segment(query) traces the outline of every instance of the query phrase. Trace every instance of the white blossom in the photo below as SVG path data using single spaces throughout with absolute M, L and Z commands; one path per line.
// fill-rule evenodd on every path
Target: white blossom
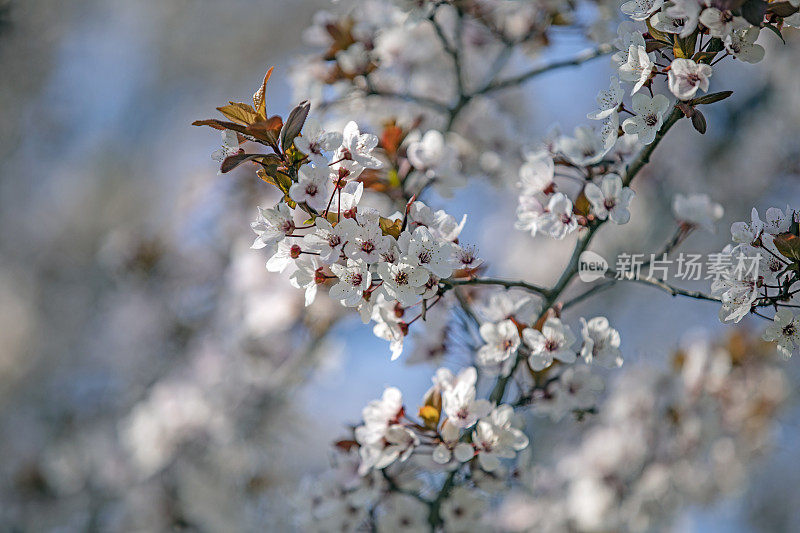
M 402 353 L 404 346 L 404 340 L 408 330 L 407 325 L 396 317 L 393 310 L 394 306 L 394 302 L 390 300 L 385 300 L 380 303 L 372 303 L 376 296 L 373 294 L 369 302 L 362 301 L 359 305 L 359 312 L 362 313 L 362 320 L 366 323 L 364 319 L 364 314 L 371 309 L 372 313 L 372 318 L 375 322 L 373 329 L 373 333 L 378 337 L 390 342 L 391 360 L 396 360 Z M 383 293 L 378 296 L 383 299 Z
M 413 305 L 420 299 L 421 290 L 428 280 L 429 276 L 426 270 L 421 267 L 407 263 L 402 262 L 398 264 L 380 263 L 377 269 L 378 274 L 383 281 L 383 283 L 381 287 L 388 296 L 397 300 L 405 307 Z
M 618 36 L 614 43 L 615 46 L 619 51 L 612 55 L 612 60 L 614 65 L 617 69 L 628 61 L 632 44 L 635 51 L 640 46 L 645 46 L 643 32 L 633 23 L 627 21 L 620 24 L 617 31 Z
M 477 256 L 477 247 L 474 245 L 458 246 L 460 245 L 453 245 L 455 251 L 451 256 L 450 262 L 453 269 L 461 269 L 472 270 L 477 268 L 483 264 L 483 259 Z
M 620 79 L 634 84 L 630 94 L 636 94 L 650 78 L 655 68 L 651 55 L 646 52 L 645 46 L 641 45 L 631 45 L 628 55 L 626 63 L 619 66 L 618 70 Z
M 760 45 L 755 43 L 760 33 L 760 28 L 753 26 L 735 30 L 725 37 L 724 44 L 726 51 L 735 57 L 735 58 L 748 63 L 756 63 L 761 61 L 765 55 L 765 49 Z
M 435 238 L 453 242 L 457 239 L 461 232 L 466 221 L 466 214 L 459 223 L 452 215 L 450 215 L 443 210 L 434 211 L 422 201 L 415 201 L 411 206 L 408 216 L 408 228 L 412 231 L 421 226 L 426 227 Z
M 343 247 L 350 237 L 357 234 L 359 229 L 354 220 L 350 219 L 342 219 L 334 226 L 327 220 L 319 216 L 315 220 L 315 232 L 307 234 L 303 237 L 304 248 L 319 253 L 320 260 L 327 264 L 333 263 L 339 259 L 343 251 Z
M 710 65 L 696 63 L 690 59 L 677 58 L 672 61 L 670 70 L 668 73 L 668 85 L 671 92 L 680 100 L 688 100 L 694 97 L 698 89 L 707 91 L 709 86 L 709 79 L 712 74 L 712 69 Z
M 541 331 L 531 328 L 523 329 L 523 340 L 530 350 L 529 363 L 533 370 L 539 371 L 551 365 L 554 359 L 570 364 L 576 360 L 576 352 L 572 347 L 577 339 L 569 326 L 565 325 L 558 318 L 550 317 L 545 321 Z
M 719 297 L 722 304 L 719 315 L 721 321 L 737 323 L 750 312 L 752 305 L 758 297 L 757 281 L 754 277 L 757 273 L 751 273 L 747 271 L 742 271 L 743 261 L 735 257 L 735 249 L 728 252 L 732 261 L 730 266 L 726 271 L 721 273 L 720 277 L 714 280 L 711 285 L 712 295 Z
M 430 525 L 427 518 L 428 512 L 428 508 L 425 504 L 410 496 L 402 494 L 395 494 L 390 497 L 386 503 L 382 505 L 382 512 L 378 514 L 377 523 L 377 530 L 381 532 L 427 533 L 430 529 Z
M 635 20 L 644 20 L 661 8 L 663 4 L 663 0 L 629 0 L 620 6 L 621 11 Z
M 593 211 L 598 218 L 602 220 L 609 219 L 618 224 L 626 224 L 630 218 L 630 214 L 628 207 L 635 193 L 629 187 L 623 187 L 621 178 L 616 174 L 607 174 L 602 179 L 600 186 L 590 182 L 585 186 L 584 193 L 592 205 Z
M 550 412 L 551 419 L 558 420 L 570 412 L 586 410 L 593 408 L 597 402 L 599 393 L 603 390 L 602 380 L 591 372 L 590 368 L 586 366 L 570 366 L 561 373 L 558 380 L 549 391 L 552 398 Z
M 472 441 L 476 451 L 479 465 L 483 469 L 490 472 L 499 468 L 501 458 L 510 459 L 516 457 L 516 452 L 528 447 L 529 440 L 523 432 L 512 426 L 513 408 L 509 405 L 500 405 L 493 410 L 490 416 L 480 420 L 477 424 L 473 434 Z
M 650 20 L 653 27 L 655 29 L 662 32 L 676 34 L 682 34 L 686 33 L 686 26 L 688 19 L 682 16 L 675 17 L 670 7 L 655 13 Z M 691 34 L 694 28 L 687 33 Z M 695 29 L 696 27 L 696 19 L 695 21 Z
M 637 135 L 640 142 L 644 144 L 648 144 L 652 143 L 664 120 L 664 113 L 669 109 L 670 105 L 668 99 L 659 93 L 652 98 L 643 94 L 635 94 L 632 99 L 632 108 L 636 115 L 625 120 L 622 127 L 626 134 Z
M 619 106 L 622 102 L 624 96 L 624 92 L 617 77 L 612 76 L 610 82 L 610 87 L 599 92 L 596 98 L 599 110 L 588 114 L 587 118 L 595 120 L 600 120 L 605 119 L 616 113 Z
M 443 411 L 447 414 L 449 422 L 460 428 L 468 428 L 475 424 L 477 420 L 489 414 L 492 409 L 491 403 L 483 399 L 476 399 L 477 393 L 476 389 L 477 373 L 474 367 L 468 367 L 460 372 L 458 376 L 443 387 L 442 396 Z
M 348 259 L 346 267 L 339 264 L 335 264 L 331 265 L 331 270 L 339 279 L 338 283 L 331 287 L 329 294 L 332 298 L 340 301 L 344 306 L 353 307 L 358 305 L 361 300 L 364 291 L 370 287 L 372 278 L 367 265 L 361 260 Z
M 231 130 L 225 130 L 221 131 L 222 142 L 222 146 L 211 154 L 212 159 L 218 162 L 223 162 L 226 158 L 239 152 L 239 145 L 237 133 Z
M 373 155 L 372 151 L 377 147 L 378 139 L 375 135 L 366 133 L 362 134 L 359 130 L 358 126 L 354 121 L 350 121 L 345 127 L 343 131 L 342 145 L 337 150 L 334 159 L 340 159 L 351 160 L 365 168 L 377 169 L 383 166 L 382 162 Z
M 286 240 L 282 240 L 278 245 L 274 252 L 267 262 L 266 267 L 269 272 L 276 272 L 281 273 L 287 268 L 294 263 L 295 259 L 299 257 L 302 251 L 300 245 L 290 243 Z
M 550 199 L 547 205 L 547 211 L 542 217 L 539 222 L 539 229 L 550 236 L 555 239 L 562 239 L 568 234 L 577 229 L 578 224 L 575 216 L 573 212 L 573 205 L 570 199 L 562 193 L 556 193 Z
M 422 173 L 430 180 L 434 180 L 434 184 L 440 192 L 450 197 L 453 188 L 462 184 L 462 179 L 459 178 L 459 166 L 457 150 L 448 144 L 443 134 L 437 130 L 429 130 L 418 140 L 413 141 L 408 145 L 407 152 L 408 159 L 415 169 Z
M 545 221 L 547 198 L 544 194 L 539 193 L 534 195 L 526 194 L 519 195 L 519 204 L 516 211 L 517 219 L 515 223 L 515 228 L 530 232 L 531 236 L 535 236 L 543 229 L 543 225 Z
M 522 190 L 522 194 L 530 195 L 541 193 L 550 188 L 554 180 L 554 164 L 552 155 L 545 151 L 528 152 L 525 157 L 525 161 L 520 167 L 519 175 L 520 179 L 519 185 Z
M 680 221 L 705 228 L 710 232 L 714 232 L 716 222 L 720 220 L 724 214 L 724 209 L 719 203 L 713 202 L 707 194 L 694 194 L 688 195 L 676 194 L 672 203 L 672 210 L 675 217 Z
M 398 239 L 398 245 L 406 261 L 411 264 L 424 268 L 439 278 L 448 278 L 453 272 L 451 261 L 456 247 L 450 242 L 435 239 L 426 227 L 420 226 L 414 230 L 413 235 L 407 231 L 403 232 Z
M 330 210 L 330 213 L 336 213 L 338 218 L 355 218 L 356 214 L 357 206 L 361 199 L 363 192 L 363 182 L 350 181 L 346 183 L 342 189 L 334 195 Z
M 329 190 L 330 181 L 329 178 L 329 169 L 326 167 L 313 167 L 309 165 L 305 165 L 298 171 L 298 181 L 292 184 L 289 190 L 290 197 L 297 203 L 305 203 L 312 209 L 318 212 L 324 211 L 330 197 Z
M 341 145 L 342 141 L 342 134 L 338 132 L 325 132 L 318 121 L 314 118 L 310 118 L 305 122 L 302 135 L 295 138 L 294 143 L 297 149 L 309 156 L 309 158 L 315 165 L 324 166 L 328 166 L 328 160 L 324 153 L 333 151 Z
M 459 441 L 460 433 L 460 428 L 449 418 L 444 421 L 440 430 L 442 441 L 434 449 L 432 453 L 432 458 L 435 463 L 443 465 L 451 465 L 456 468 L 457 463 L 469 461 L 474 457 L 474 451 L 471 445 L 465 442 Z M 487 412 L 491 411 L 491 406 Z M 452 463 L 454 458 L 456 463 Z
M 481 525 L 487 509 L 488 503 L 478 492 L 459 485 L 455 488 L 441 504 L 440 513 L 444 523 L 444 530 L 448 533 L 461 533 L 482 531 Z
M 320 279 L 318 275 L 319 265 L 315 256 L 307 255 L 302 257 L 295 262 L 297 269 L 290 277 L 290 283 L 297 288 L 303 288 L 305 291 L 305 306 L 309 306 L 315 299 L 317 292 L 317 287 L 320 281 L 324 281 L 324 278 Z
M 348 258 L 363 260 L 365 263 L 370 264 L 380 261 L 382 253 L 388 252 L 391 242 L 391 238 L 383 235 L 382 231 L 378 224 L 377 220 L 371 221 L 366 222 L 353 233 L 349 234 L 348 241 L 344 248 L 345 254 Z
M 513 362 L 513 356 L 520 344 L 520 337 L 516 324 L 511 320 L 503 320 L 497 323 L 486 323 L 481 325 L 480 334 L 486 344 L 478 350 L 476 358 L 479 365 L 504 374 L 508 373 Z
M 741 24 L 741 19 L 738 20 L 729 10 L 721 10 L 715 7 L 708 7 L 702 11 L 699 17 L 699 22 L 707 27 L 712 37 L 716 37 L 725 40 L 737 26 Z
M 357 42 L 350 45 L 347 49 L 336 51 L 336 58 L 338 65 L 344 73 L 353 75 L 362 73 L 368 66 L 370 59 L 366 48 L 362 42 Z
M 585 126 L 577 126 L 574 131 L 574 137 L 562 137 L 559 142 L 559 149 L 569 161 L 578 166 L 586 166 L 598 163 L 609 150 L 611 146 L 607 146 L 604 138 L 596 133 L 591 127 Z
M 732 240 L 735 242 L 748 244 L 753 243 L 757 240 L 764 228 L 764 223 L 760 218 L 757 210 L 754 207 L 751 212 L 751 223 L 741 222 L 736 222 L 732 224 L 731 229 Z
M 586 362 L 599 365 L 608 368 L 616 368 L 621 366 L 623 362 L 622 354 L 620 348 L 620 336 L 618 331 L 611 327 L 607 318 L 600 316 L 586 321 L 582 316 L 580 320 L 582 327 L 581 332 L 583 340 L 580 355 Z
M 288 235 L 293 233 L 295 229 L 295 225 L 290 208 L 285 203 L 281 203 L 270 209 L 264 209 L 258 206 L 258 216 L 256 221 L 251 224 L 251 228 L 258 235 L 251 247 L 254 249 L 260 249 L 266 247 L 273 247 Z
M 790 357 L 794 351 L 795 347 L 800 346 L 800 319 L 792 313 L 789 309 L 781 308 L 776 311 L 774 317 L 774 322 L 767 327 L 763 335 L 764 340 L 776 342 L 778 350 L 786 357 Z
M 678 35 L 682 38 L 689 37 L 697 27 L 699 19 L 699 15 L 701 10 L 701 4 L 696 0 L 672 0 L 670 5 L 666 9 L 667 16 L 674 20 L 682 21 L 683 27 Z

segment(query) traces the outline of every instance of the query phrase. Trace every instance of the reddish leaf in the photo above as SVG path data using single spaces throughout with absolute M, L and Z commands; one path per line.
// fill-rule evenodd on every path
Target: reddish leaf
M 263 81 L 259 89 L 254 93 L 253 98 L 254 107 L 256 112 L 260 118 L 266 118 L 266 109 L 265 105 L 266 99 L 266 85 L 271 76 L 274 67 L 270 67 L 265 74 Z
M 275 154 L 249 154 L 241 153 L 229 156 L 223 160 L 220 170 L 223 174 L 229 172 L 238 166 L 245 162 L 250 161 L 258 162 L 265 166 L 269 164 L 278 165 L 279 160 Z
M 300 133 L 304 124 L 310 109 L 310 102 L 304 101 L 294 108 L 290 113 L 280 132 L 281 147 L 285 150 L 291 145 L 293 141 Z

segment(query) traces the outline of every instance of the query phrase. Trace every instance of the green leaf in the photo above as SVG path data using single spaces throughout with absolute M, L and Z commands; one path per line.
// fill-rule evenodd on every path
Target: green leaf
M 764 16 L 766 13 L 768 5 L 764 0 L 748 0 L 741 6 L 741 16 L 754 26 L 761 27 L 764 21 Z
M 794 262 L 800 261 L 800 238 L 792 233 L 786 232 L 775 236 L 773 242 L 778 251 L 785 257 L 789 258 Z
M 310 110 L 310 102 L 304 101 L 291 111 L 281 131 L 280 136 L 281 146 L 284 151 L 291 145 L 293 141 L 300 133 Z
M 711 93 L 694 99 L 688 102 L 690 105 L 711 104 L 725 99 L 729 97 L 733 94 L 733 91 L 723 91 L 715 93 Z
M 704 116 L 699 110 L 695 110 L 694 114 L 692 115 L 691 120 L 693 126 L 700 134 L 705 134 L 707 129 L 707 124 Z
M 672 44 L 663 41 L 651 39 L 647 39 L 646 42 L 646 52 L 649 53 L 662 48 L 672 47 Z
M 708 45 L 705 51 L 708 52 L 719 52 L 724 50 L 724 44 L 721 39 L 715 37 L 710 40 Z
M 669 41 L 670 39 L 669 35 L 665 33 L 655 29 L 651 24 L 650 20 L 646 18 L 645 22 L 648 29 L 648 33 L 656 39 L 663 41 Z
M 783 2 L 776 2 L 768 4 L 767 11 L 776 15 L 780 17 L 785 18 L 797 13 L 800 8 L 793 6 L 788 0 Z
M 691 59 L 697 63 L 704 63 L 709 64 L 715 57 L 717 53 L 715 52 L 696 52 Z

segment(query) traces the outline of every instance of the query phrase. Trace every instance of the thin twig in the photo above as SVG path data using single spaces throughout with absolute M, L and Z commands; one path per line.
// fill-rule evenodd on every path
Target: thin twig
M 548 293 L 547 289 L 527 282 L 521 281 L 506 280 L 494 278 L 471 278 L 473 279 L 459 280 L 448 280 L 447 283 L 453 285 L 497 285 L 502 286 L 508 289 L 513 287 L 522 288 L 526 290 L 537 294 L 543 296 Z
M 578 66 L 585 62 L 612 52 L 615 48 L 609 43 L 604 43 L 594 48 L 586 50 L 578 54 L 572 58 L 552 62 L 548 64 L 537 67 L 518 75 L 503 80 L 499 80 L 489 84 L 478 90 L 472 95 L 484 94 L 492 92 L 521 84 L 537 76 L 554 69 L 573 66 Z

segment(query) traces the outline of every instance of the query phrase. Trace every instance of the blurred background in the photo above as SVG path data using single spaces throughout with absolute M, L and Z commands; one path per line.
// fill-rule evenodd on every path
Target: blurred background
M 300 478 L 326 468 L 330 443 L 360 417 L 361 407 L 391 383 L 415 399 L 429 387 L 432 368 L 389 361 L 389 348 L 354 317 L 321 300 L 304 311 L 301 292 L 291 288 L 284 276 L 267 274 L 260 252 L 249 249 L 255 207 L 276 201 L 248 169 L 221 176 L 209 154 L 219 146 L 218 133 L 189 126 L 229 100 L 247 101 L 269 65 L 274 65 L 267 107 L 283 114 L 304 95 L 293 95 L 288 74 L 294 55 L 309 51 L 301 36 L 324 1 L 240 0 L 71 0 L 0 0 L 0 281 L 0 531 L 220 531 L 291 530 L 291 496 Z M 791 32 L 788 47 L 771 34 L 760 37 L 768 55 L 764 63 L 714 71 L 713 86 L 734 89 L 736 96 L 709 113 L 709 133 L 702 138 L 682 123 L 657 154 L 659 172 L 643 172 L 632 216 L 653 216 L 659 223 L 612 232 L 599 245 L 607 252 L 658 249 L 674 228 L 669 206 L 674 192 L 706 192 L 727 209 L 717 234 L 694 234 L 685 245 L 688 252 L 718 251 L 727 243 L 729 222 L 749 219 L 750 207 L 798 205 L 800 163 L 800 42 Z M 800 419 L 793 402 L 782 414 L 773 447 L 754 470 L 747 490 L 710 508 L 687 507 L 676 527 L 682 531 L 792 531 L 800 527 L 796 505 L 800 475 L 795 451 Z M 530 235 L 507 231 L 514 221 L 515 191 L 477 181 L 447 200 L 434 197 L 428 202 L 457 216 L 471 213 L 462 240 L 477 243 L 495 274 L 544 281 L 554 278 L 569 251 L 566 245 L 539 240 L 533 250 Z M 585 305 L 586 313 L 604 313 L 622 333 L 626 365 L 664 365 L 686 331 L 722 332 L 715 304 L 675 300 L 646 288 L 626 287 Z M 540 138 L 555 121 L 567 132 L 583 120 L 611 72 L 607 59 L 600 59 L 575 69 L 552 72 L 524 87 L 532 115 L 530 139 Z M 563 58 L 587 46 L 581 38 L 565 32 L 547 53 Z M 783 363 L 797 385 L 796 360 Z

